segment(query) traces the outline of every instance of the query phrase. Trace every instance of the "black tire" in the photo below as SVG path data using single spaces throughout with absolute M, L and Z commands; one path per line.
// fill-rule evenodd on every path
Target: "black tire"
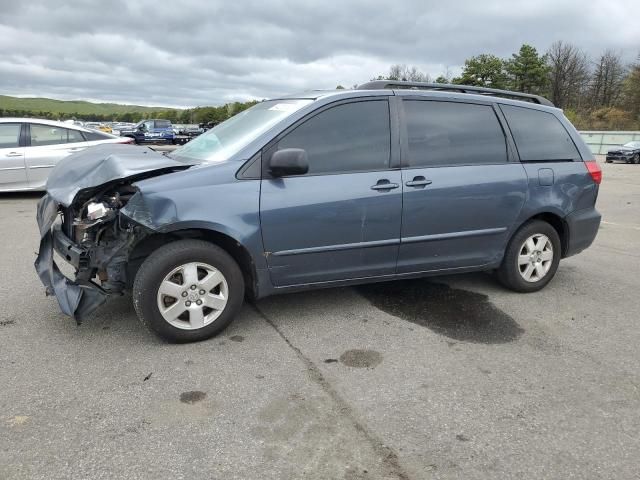
M 605 160 L 605 163 L 611 163 L 614 161 L 610 160 Z
M 632 163 L 636 164 L 640 164 L 640 154 L 636 153 L 638 154 L 635 154 L 632 160 Z
M 134 307 L 139 318 L 151 331 L 169 342 L 181 343 L 205 340 L 218 334 L 229 325 L 241 308 L 245 294 L 243 275 L 238 265 L 228 253 L 216 245 L 202 240 L 179 240 L 163 246 L 147 257 L 136 274 L 132 292 Z M 221 314 L 209 324 L 195 330 L 185 330 L 170 324 L 162 315 L 158 306 L 158 290 L 166 275 L 176 268 L 191 262 L 200 262 L 208 264 L 221 272 L 228 284 L 228 295 L 227 302 Z
M 517 292 L 526 293 L 538 291 L 545 287 L 553 278 L 557 270 L 561 255 L 561 244 L 559 235 L 555 228 L 546 222 L 539 220 L 533 220 L 524 224 L 513 236 L 509 242 L 502 263 L 497 272 L 497 277 L 501 284 L 507 288 Z M 541 279 L 531 282 L 524 279 L 520 272 L 518 261 L 520 250 L 527 239 L 535 234 L 542 234 L 548 237 L 552 245 L 553 253 L 553 257 L 548 271 Z

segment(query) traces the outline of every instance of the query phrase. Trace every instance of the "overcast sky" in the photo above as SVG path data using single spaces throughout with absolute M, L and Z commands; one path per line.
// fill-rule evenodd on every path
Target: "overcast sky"
M 0 94 L 174 106 L 216 105 L 235 100 L 260 99 L 301 90 L 353 85 L 385 72 L 393 62 L 414 65 L 435 77 L 449 68 L 457 74 L 465 58 L 485 52 L 507 57 L 526 42 L 544 52 L 553 41 L 562 39 L 580 47 L 594 57 L 607 48 L 619 51 L 630 62 L 640 53 L 640 14 L 637 0 L 529 0 L 525 1 L 459 0 L 452 2 L 421 0 L 320 0 L 263 0 L 259 1 L 163 0 L 0 0 Z

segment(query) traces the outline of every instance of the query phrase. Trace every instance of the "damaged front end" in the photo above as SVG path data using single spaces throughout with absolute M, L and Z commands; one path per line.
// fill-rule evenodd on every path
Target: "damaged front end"
M 63 313 L 74 317 L 79 324 L 85 317 L 106 301 L 109 296 L 122 294 L 127 286 L 127 264 L 129 256 L 135 244 L 153 232 L 149 228 L 133 221 L 119 211 L 139 192 L 132 182 L 142 179 L 173 172 L 190 167 L 145 148 L 112 146 L 108 148 L 89 149 L 60 163 L 53 171 L 47 183 L 47 194 L 38 202 L 37 219 L 41 237 L 39 253 L 34 266 L 46 289 L 47 295 L 55 295 Z M 54 251 L 64 260 L 75 268 L 75 278 L 71 279 L 64 275 L 54 260 Z

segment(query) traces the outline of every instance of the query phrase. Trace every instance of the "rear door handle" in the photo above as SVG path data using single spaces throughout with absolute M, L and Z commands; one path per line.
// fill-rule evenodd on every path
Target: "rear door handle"
M 10 152 L 6 154 L 6 157 L 18 157 L 23 156 L 23 154 L 19 152 Z
M 377 184 L 370 187 L 373 190 L 381 190 L 381 191 L 394 189 L 399 187 L 399 184 L 395 183 L 391 183 L 386 179 L 382 179 L 377 182 Z
M 431 184 L 432 182 L 431 180 L 427 180 L 424 176 L 415 176 L 412 181 L 408 181 L 404 184 L 409 187 L 424 187 Z

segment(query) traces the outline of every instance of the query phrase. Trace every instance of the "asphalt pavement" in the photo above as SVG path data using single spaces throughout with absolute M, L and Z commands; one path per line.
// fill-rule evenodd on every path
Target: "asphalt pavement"
M 231 327 L 213 340 L 189 345 L 167 345 L 149 333 L 136 318 L 129 296 L 113 299 L 80 327 L 59 312 L 55 299 L 46 297 L 33 268 L 38 242 L 35 212 L 38 194 L 0 194 L 0 299 L 0 479 L 443 479 L 625 479 L 640 478 L 640 165 L 603 165 L 604 177 L 598 204 L 604 220 L 595 244 L 580 255 L 562 261 L 556 278 L 541 292 L 524 295 L 504 290 L 486 273 L 317 291 L 270 298 L 246 306 Z

